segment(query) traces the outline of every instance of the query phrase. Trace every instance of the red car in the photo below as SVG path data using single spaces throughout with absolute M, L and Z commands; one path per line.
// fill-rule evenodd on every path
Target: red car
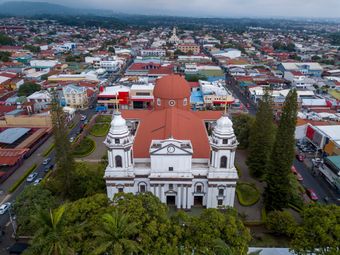
M 298 172 L 294 166 L 291 167 L 291 172 L 295 175 L 298 181 L 303 181 L 303 179 L 302 175 Z
M 302 154 L 297 154 L 299 155 L 296 155 L 297 160 L 301 162 L 303 162 L 305 158 Z
M 316 201 L 318 200 L 318 196 L 316 194 L 313 190 L 309 188 L 310 189 L 306 189 L 306 194 L 308 195 L 311 200 Z

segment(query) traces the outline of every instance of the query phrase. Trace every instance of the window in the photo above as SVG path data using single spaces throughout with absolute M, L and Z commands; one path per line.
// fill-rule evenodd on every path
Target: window
M 173 190 L 173 184 L 169 184 L 169 190 Z
M 220 168 L 227 168 L 227 157 L 226 156 L 222 156 L 220 160 Z
M 202 186 L 201 185 L 197 185 L 196 187 L 196 191 L 197 193 L 201 193 L 202 191 Z
M 160 106 L 161 106 L 161 99 L 159 98 L 157 98 L 157 105 Z
M 130 151 L 130 154 L 131 164 L 133 164 L 133 158 L 132 151 Z
M 188 102 L 187 98 L 184 98 L 183 102 L 183 106 L 186 106 Z
M 150 96 L 150 93 L 148 92 L 136 92 L 136 96 Z
M 140 185 L 140 192 L 146 192 L 146 187 L 143 183 L 143 185 Z
M 223 139 L 222 142 L 224 144 L 228 144 L 228 139 Z
M 115 157 L 115 161 L 116 167 L 122 167 L 122 157 L 118 155 Z
M 170 105 L 168 106 L 175 106 L 176 102 L 175 100 L 169 100 L 168 104 Z
M 119 187 L 118 190 L 119 193 L 122 193 L 124 189 L 123 187 Z
M 218 206 L 222 206 L 223 204 L 223 200 L 222 199 L 218 199 Z
M 219 196 L 223 196 L 224 194 L 224 190 L 225 189 L 221 188 L 219 190 L 219 194 L 218 192 Z
M 173 167 L 169 167 L 169 171 L 173 171 Z
M 120 143 L 120 139 L 115 138 L 117 139 L 115 139 L 115 144 L 119 144 Z

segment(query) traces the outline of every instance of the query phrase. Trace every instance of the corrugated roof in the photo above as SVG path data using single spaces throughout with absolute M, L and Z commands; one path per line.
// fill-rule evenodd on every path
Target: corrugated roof
M 18 140 L 20 138 L 28 132 L 30 131 L 30 128 L 9 128 L 0 133 L 0 143 L 11 144 Z

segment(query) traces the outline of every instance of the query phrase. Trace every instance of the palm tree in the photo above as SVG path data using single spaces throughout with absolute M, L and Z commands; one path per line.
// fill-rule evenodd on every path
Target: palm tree
M 39 210 L 37 215 L 33 216 L 33 220 L 34 219 L 38 227 L 38 229 L 34 236 L 30 247 L 25 254 L 35 254 L 58 255 L 68 255 L 75 254 L 73 250 L 68 246 L 68 237 L 71 237 L 66 229 L 63 218 L 65 206 L 61 206 L 53 212 L 51 209 L 47 212 L 43 210 Z
M 222 239 L 218 238 L 213 240 L 213 249 L 217 255 L 232 255 L 232 252 L 230 248 Z
M 111 214 L 107 213 L 102 216 L 102 223 L 99 229 L 93 233 L 96 238 L 95 242 L 98 246 L 93 253 L 94 255 L 105 254 L 113 254 L 115 255 L 132 254 L 142 250 L 138 246 L 136 241 L 132 240 L 135 236 L 137 232 L 136 223 L 131 222 L 128 214 L 123 214 L 119 211 L 116 208 Z

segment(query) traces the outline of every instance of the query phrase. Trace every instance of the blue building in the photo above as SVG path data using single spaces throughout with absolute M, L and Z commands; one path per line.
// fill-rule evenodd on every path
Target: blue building
M 301 63 L 297 62 L 287 62 L 285 63 L 281 63 L 278 65 L 278 69 L 283 72 L 285 73 L 286 72 L 298 71 L 304 74 L 304 75 L 316 77 L 320 77 L 323 71 L 323 69 L 319 63 L 313 62 L 305 62 Z

